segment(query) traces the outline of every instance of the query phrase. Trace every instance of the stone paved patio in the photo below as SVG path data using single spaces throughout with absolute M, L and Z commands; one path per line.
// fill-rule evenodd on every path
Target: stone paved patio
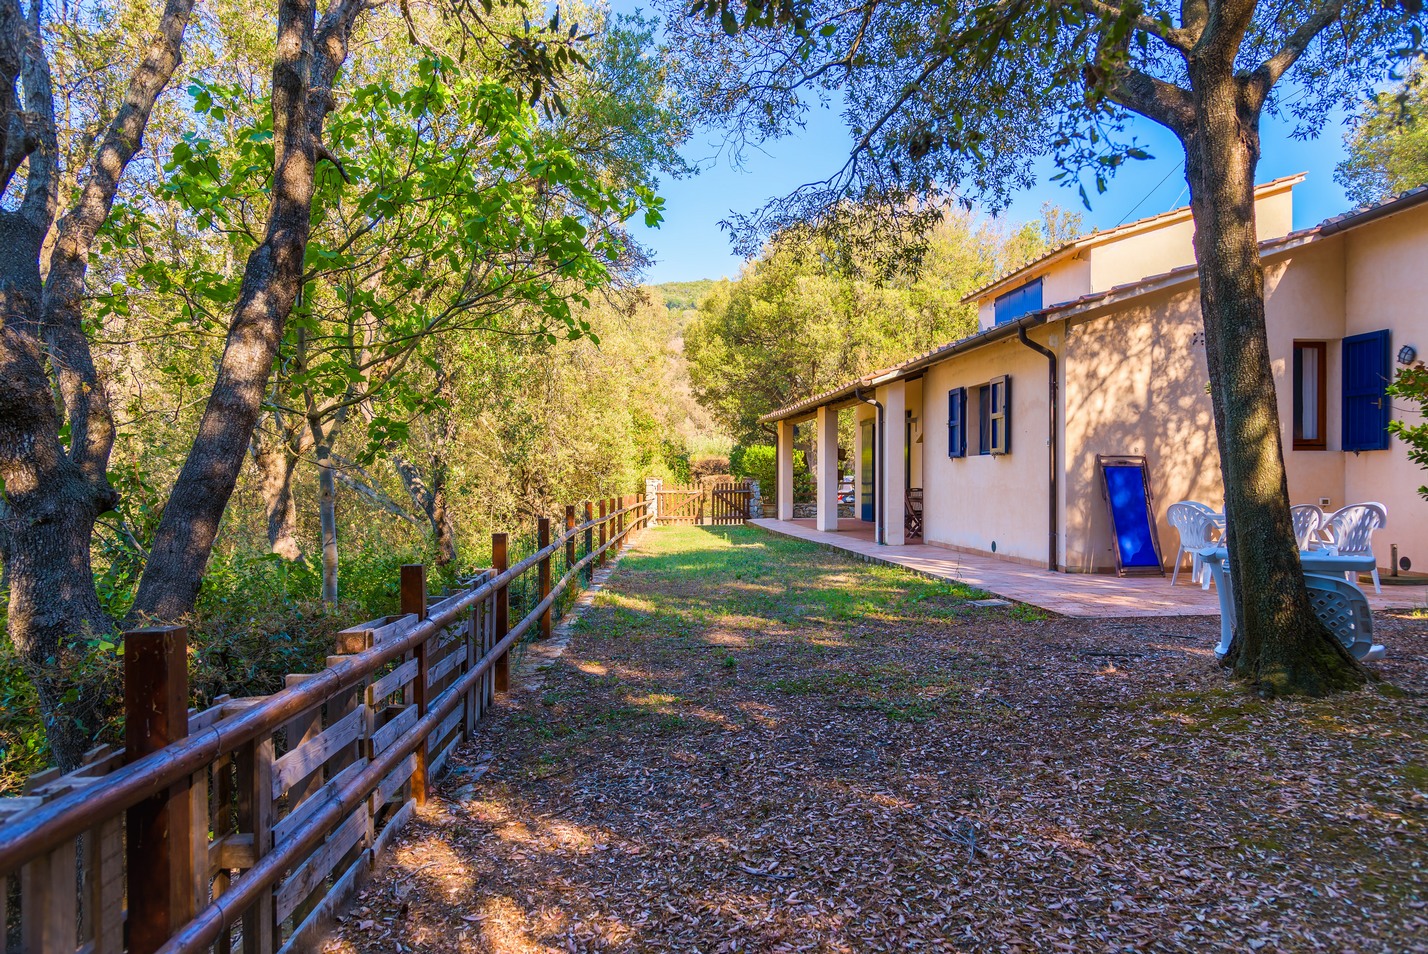
M 1178 616 L 1219 616 L 1218 596 L 1188 582 L 1188 574 L 1182 571 L 1178 585 L 1171 587 L 1169 577 L 1119 577 L 1108 574 L 1079 574 L 1057 573 L 1004 560 L 922 544 L 879 546 L 875 541 L 873 525 L 860 520 L 840 520 L 838 533 L 818 531 L 814 520 L 753 519 L 750 523 L 765 530 L 843 550 L 871 561 L 902 567 L 933 577 L 967 583 L 1003 597 L 1029 604 L 1066 616 L 1084 618 L 1124 618 Z M 1368 590 L 1368 600 L 1375 611 L 1428 606 L 1428 586 L 1385 586 L 1381 597 Z

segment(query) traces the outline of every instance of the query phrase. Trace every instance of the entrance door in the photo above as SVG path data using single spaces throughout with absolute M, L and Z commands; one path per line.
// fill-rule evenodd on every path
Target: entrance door
M 875 522 L 875 442 L 874 438 L 875 421 L 864 421 L 861 425 L 860 436 L 861 484 L 860 488 L 861 520 L 868 522 Z

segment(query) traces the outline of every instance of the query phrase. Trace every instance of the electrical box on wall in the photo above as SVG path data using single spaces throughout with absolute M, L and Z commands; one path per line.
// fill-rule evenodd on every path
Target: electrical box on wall
M 1326 508 L 1330 507 L 1331 503 L 1330 498 L 1326 497 L 1320 497 L 1318 501 L 1318 505 L 1322 508 Z

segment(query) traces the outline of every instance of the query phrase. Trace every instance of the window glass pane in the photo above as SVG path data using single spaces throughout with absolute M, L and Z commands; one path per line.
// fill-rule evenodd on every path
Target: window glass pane
M 987 454 L 991 453 L 990 430 L 990 388 L 984 385 L 978 388 L 979 445 L 979 454 Z
M 1320 439 L 1320 424 L 1318 416 L 1320 386 L 1319 375 L 1319 353 L 1317 348 L 1303 348 L 1298 350 L 1301 369 L 1301 386 L 1298 398 L 1302 403 L 1300 422 L 1300 437 L 1306 441 L 1316 441 Z

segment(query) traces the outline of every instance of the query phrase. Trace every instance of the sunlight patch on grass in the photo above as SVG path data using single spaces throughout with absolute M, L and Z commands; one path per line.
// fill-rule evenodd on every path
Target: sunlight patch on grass
M 614 608 L 642 614 L 649 614 L 657 612 L 655 604 L 650 600 L 635 596 L 606 589 L 597 594 L 594 600 L 595 605 L 604 608 Z

